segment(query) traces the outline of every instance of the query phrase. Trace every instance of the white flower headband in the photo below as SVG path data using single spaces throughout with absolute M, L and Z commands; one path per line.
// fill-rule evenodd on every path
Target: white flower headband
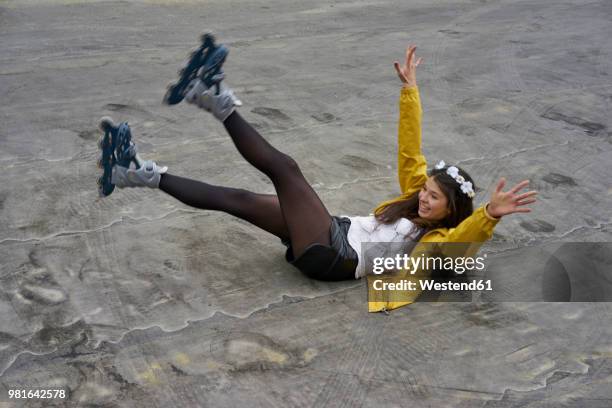
M 473 198 L 475 195 L 471 181 L 466 181 L 459 173 L 459 169 L 454 166 L 450 166 L 446 169 L 446 173 L 459 183 L 461 191 L 465 194 L 470 198 Z M 435 165 L 435 169 L 439 170 L 444 168 L 447 164 L 442 160 Z

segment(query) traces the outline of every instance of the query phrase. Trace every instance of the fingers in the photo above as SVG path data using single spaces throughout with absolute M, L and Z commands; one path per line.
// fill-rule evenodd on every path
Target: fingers
M 497 193 L 501 192 L 506 183 L 506 180 L 503 176 L 499 181 L 496 187 L 495 192 Z
M 396 70 L 398 74 L 399 75 L 401 76 L 402 74 L 401 69 L 399 63 L 400 62 L 395 61 L 393 65 Z
M 416 50 L 417 47 L 412 45 L 411 45 L 407 48 L 406 53 L 406 66 L 409 67 L 411 66 L 412 59 Z
M 517 206 L 522 206 L 530 204 L 536 202 L 536 199 L 532 199 L 528 200 L 518 201 L 516 203 Z
M 414 77 L 415 70 L 414 69 L 422 62 L 423 58 L 420 58 L 413 64 L 414 55 L 417 47 L 411 44 L 406 50 L 406 60 L 404 66 L 400 66 L 400 62 L 394 61 L 394 67 L 399 77 L 405 84 L 410 78 Z
M 394 67 L 398 75 L 403 82 L 406 82 L 406 78 L 402 71 L 400 67 L 399 62 L 395 61 L 394 63 Z
M 537 191 L 534 190 L 518 195 L 515 199 L 518 201 L 524 200 L 526 198 L 537 195 Z
M 406 54 L 405 67 L 403 68 L 410 68 L 413 66 L 412 63 L 417 47 L 412 45 L 410 45 L 406 50 Z M 421 57 L 415 62 L 414 67 L 418 66 L 423 60 L 423 58 Z M 398 66 L 399 68 L 399 62 L 398 64 L 397 62 Z
M 529 208 L 516 208 L 507 212 L 505 215 L 508 215 L 516 213 L 527 213 L 531 212 L 531 209 Z
M 520 190 L 525 187 L 529 184 L 529 180 L 525 180 L 521 182 L 512 187 L 509 193 L 514 194 L 518 192 Z
M 531 209 L 527 208 L 519 208 L 515 210 L 514 209 L 513 213 L 527 213 L 531 212 Z

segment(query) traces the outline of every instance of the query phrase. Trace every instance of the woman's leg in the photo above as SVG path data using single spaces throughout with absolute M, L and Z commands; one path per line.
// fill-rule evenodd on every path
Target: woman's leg
M 274 195 L 258 194 L 242 189 L 237 189 L 213 185 L 165 173 L 161 177 L 159 188 L 180 201 L 190 206 L 202 209 L 222 211 L 247 221 L 264 230 L 271 233 L 284 240 L 289 239 L 289 233 L 280 208 L 278 197 Z
M 331 217 L 316 193 L 303 176 L 296 162 L 289 156 L 279 151 L 272 146 L 247 122 L 235 111 L 227 117 L 223 123 L 240 153 L 251 164 L 270 178 L 275 187 L 282 212 L 289 234 L 293 249 L 293 254 L 297 259 L 310 244 L 318 243 L 330 246 L 330 233 Z

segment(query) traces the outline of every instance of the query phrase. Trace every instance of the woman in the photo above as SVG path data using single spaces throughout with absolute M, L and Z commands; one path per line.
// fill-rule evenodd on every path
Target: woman
M 143 162 L 138 159 L 139 168 L 130 168 L 130 159 L 136 159 L 135 147 L 128 137 L 113 150 L 119 159 L 112 169 L 112 183 L 120 188 L 142 186 L 157 187 L 184 203 L 196 208 L 222 211 L 245 220 L 277 236 L 287 247 L 286 260 L 312 278 L 331 281 L 359 278 L 367 274 L 361 258 L 361 244 L 365 242 L 395 242 L 408 240 L 414 242 L 483 242 L 491 237 L 493 229 L 501 217 L 516 212 L 529 212 L 525 205 L 535 202 L 535 191 L 519 193 L 529 182 L 523 181 L 504 193 L 505 179 L 501 179 L 487 204 L 473 212 L 474 187 L 472 179 L 464 170 L 441 163 L 427 176 L 425 159 L 421 152 L 421 109 L 416 79 L 416 69 L 423 59 L 415 60 L 415 45 L 407 48 L 405 64 L 393 63 L 403 85 L 400 100 L 398 173 L 402 193 L 398 198 L 380 204 L 369 217 L 339 217 L 330 215 L 316 193 L 305 179 L 295 161 L 269 144 L 235 109 L 240 104 L 231 90 L 221 85 L 209 88 L 199 79 L 194 79 L 186 89 L 185 100 L 211 113 L 222 122 L 238 150 L 246 160 L 269 177 L 275 188 L 277 195 L 259 194 L 244 190 L 217 186 L 173 175 L 151 161 Z M 370 312 L 401 306 L 398 302 L 370 301 Z M 107 133 L 118 132 L 110 123 L 102 121 Z

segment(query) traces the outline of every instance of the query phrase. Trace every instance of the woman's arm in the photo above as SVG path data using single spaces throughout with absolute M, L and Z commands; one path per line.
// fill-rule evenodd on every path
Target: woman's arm
M 415 61 L 416 46 L 409 46 L 406 52 L 406 61 L 404 66 L 400 66 L 399 62 L 395 61 L 394 66 L 403 85 L 401 92 L 399 107 L 400 113 L 398 128 L 398 177 L 402 194 L 412 194 L 424 184 L 427 178 L 427 166 L 425 158 L 421 151 L 421 121 L 422 111 L 419 93 L 416 81 L 416 68 L 421 63 L 422 57 Z
M 427 242 L 445 242 L 468 243 L 481 243 L 488 240 L 492 237 L 494 228 L 501 219 L 492 216 L 489 211 L 490 206 L 487 202 L 487 204 L 477 209 L 468 217 L 461 222 L 457 227 L 449 229 L 436 229 L 427 234 L 423 237 L 422 241 Z
M 489 202 L 476 210 L 473 214 L 464 220 L 455 228 L 451 229 L 446 232 L 443 230 L 434 230 L 429 234 L 424 237 L 424 241 L 435 242 L 460 242 L 464 243 L 483 242 L 491 238 L 493 233 L 494 228 L 502 217 L 514 213 L 524 213 L 532 211 L 524 206 L 536 202 L 535 196 L 537 192 L 532 190 L 524 193 L 519 193 L 519 191 L 527 187 L 530 181 L 525 180 L 515 185 L 507 192 L 502 191 L 506 181 L 503 177 L 498 183 L 495 189 L 492 193 Z

